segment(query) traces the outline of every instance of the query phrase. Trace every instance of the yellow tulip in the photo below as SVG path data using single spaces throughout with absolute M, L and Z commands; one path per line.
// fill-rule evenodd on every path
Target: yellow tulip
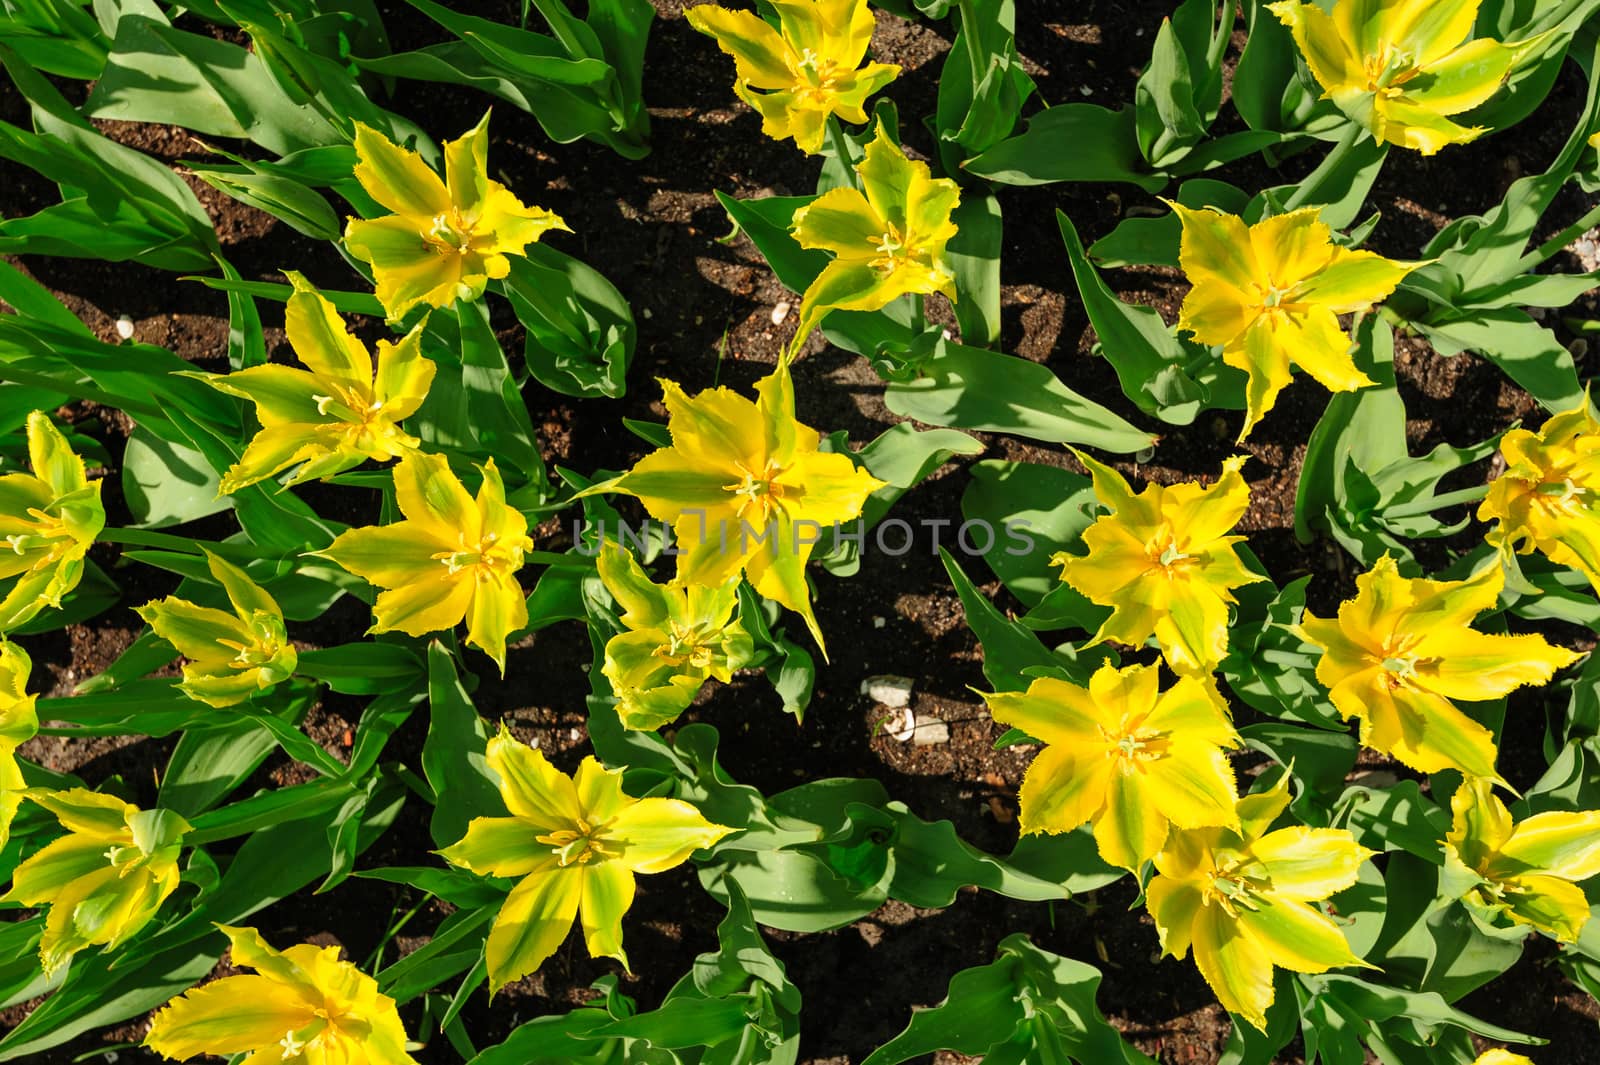
M 1061 580 L 1097 604 L 1114 608 L 1090 644 L 1111 640 L 1138 647 L 1154 634 L 1170 667 L 1180 675 L 1209 676 L 1226 653 L 1231 589 L 1266 578 L 1247 570 L 1233 547 L 1246 537 L 1225 535 L 1237 524 L 1248 506 L 1249 490 L 1239 472 L 1246 456 L 1226 459 L 1221 477 L 1209 487 L 1192 482 L 1168 486 L 1151 483 L 1136 495 L 1119 473 L 1083 454 L 1076 453 L 1092 474 L 1097 500 L 1109 509 L 1082 534 L 1088 553 L 1079 557 L 1060 551 L 1050 561 L 1062 567 Z
M 29 857 L 15 870 L 11 889 L 0 901 L 50 907 L 38 951 L 47 976 L 66 965 L 75 953 L 92 945 L 116 948 L 144 927 L 179 883 L 178 859 L 182 839 L 191 827 L 181 816 L 164 809 L 142 810 L 115 797 L 81 789 L 50 791 L 36 788 L 25 791 L 25 797 L 53 813 L 69 834 Z
M 100 481 L 88 482 L 83 461 L 70 448 L 63 436 L 42 412 L 33 411 L 26 420 L 26 435 L 32 474 L 14 473 L 0 476 L 0 533 L 10 550 L 0 549 L 0 581 L 15 580 L 0 602 L 0 635 L 33 619 L 45 607 L 59 608 L 63 597 L 77 586 L 82 576 L 86 552 L 106 523 Z
M 820 647 L 824 642 L 812 609 L 804 568 L 823 530 L 858 517 L 869 495 L 886 484 L 855 465 L 848 455 L 819 450 L 820 434 L 796 420 L 793 384 L 787 363 L 756 384 L 758 399 L 753 403 L 724 386 L 706 390 L 690 399 L 677 384 L 662 379 L 672 444 L 643 458 L 627 473 L 604 487 L 637 496 L 652 517 L 672 524 L 678 549 L 677 578 L 683 584 L 719 587 L 743 571 L 757 592 L 801 614 Z
M 866 0 L 770 0 L 780 22 L 777 30 L 751 12 L 706 4 L 688 8 L 683 15 L 694 29 L 715 39 L 722 51 L 736 59 L 735 93 L 761 115 L 763 132 L 774 140 L 793 138 L 800 150 L 813 155 L 822 148 L 827 118 L 835 114 L 851 124 L 866 123 L 865 100 L 895 79 L 901 70 L 897 65 L 869 62 L 862 66 L 876 22 Z
M 926 163 L 909 160 L 901 149 L 881 128 L 856 169 L 862 188 L 834 188 L 796 211 L 791 222 L 794 237 L 803 247 L 830 251 L 835 256 L 805 291 L 793 348 L 797 348 L 830 310 L 874 311 L 907 294 L 943 293 L 954 302 L 957 296 L 953 272 L 945 247 L 958 231 L 951 214 L 959 203 L 959 186 L 948 178 L 933 179 Z
M 1108 863 L 1135 871 L 1162 848 L 1170 828 L 1237 827 L 1235 778 L 1223 749 L 1241 744 L 1224 707 L 1208 684 L 1186 677 L 1164 693 L 1158 693 L 1158 668 L 1134 665 L 1120 670 L 1107 662 L 1091 678 L 1088 689 L 1056 678 L 1036 677 L 1025 692 L 984 694 L 994 720 L 1020 729 L 1046 744 L 1027 769 L 1019 794 L 1022 833 L 1066 832 L 1092 820 L 1100 854 Z
M 1485 539 L 1505 552 L 1528 553 L 1536 549 L 1555 562 L 1579 570 L 1600 593 L 1600 422 L 1592 413 L 1587 395 L 1578 407 L 1549 418 L 1539 430 L 1511 429 L 1502 438 L 1499 449 L 1506 463 L 1506 471 L 1494 480 L 1476 515 L 1481 520 L 1497 523 Z
M 1376 141 L 1394 144 L 1432 155 L 1447 144 L 1470 142 L 1487 131 L 1485 127 L 1463 127 L 1448 118 L 1482 105 L 1500 89 L 1521 53 L 1532 43 L 1508 44 L 1486 38 L 1471 38 L 1480 0 L 1338 0 L 1330 14 L 1317 4 L 1280 0 L 1267 6 L 1290 31 L 1325 94 L 1344 114 L 1367 129 Z
M 1247 226 L 1240 217 L 1210 208 L 1199 211 L 1168 201 L 1181 220 L 1180 265 L 1192 287 L 1180 307 L 1177 329 L 1188 331 L 1203 345 L 1221 345 L 1223 362 L 1247 373 L 1246 418 L 1238 440 L 1243 441 L 1291 380 L 1291 364 L 1299 366 L 1332 392 L 1352 391 L 1374 384 L 1353 362 L 1351 338 L 1339 324 L 1338 315 L 1366 310 L 1389 295 L 1404 276 L 1421 264 L 1389 260 L 1369 251 L 1353 251 L 1334 244 L 1330 228 L 1318 219 L 1319 208 L 1297 210 Z
M 9 843 L 11 824 L 25 794 L 26 785 L 15 755 L 17 747 L 33 738 L 38 733 L 38 720 L 35 707 L 37 697 L 27 693 L 26 688 L 31 670 L 31 660 L 21 647 L 13 643 L 0 643 L 0 850 Z
M 486 947 L 491 993 L 536 970 L 561 944 L 579 916 L 590 955 L 612 957 L 628 966 L 622 943 L 622 918 L 633 902 L 636 874 L 660 873 L 681 864 L 695 851 L 711 847 L 734 829 L 711 823 L 686 801 L 662 798 L 634 799 L 622 791 L 622 770 L 607 770 L 591 756 L 582 761 L 574 779 L 554 769 L 541 753 L 520 742 L 503 729 L 488 745 L 487 760 L 511 816 L 474 818 L 463 839 L 440 853 L 447 861 L 482 876 L 520 878 L 495 919 Z
M 208 568 L 229 597 L 233 613 L 198 605 L 173 596 L 144 605 L 136 610 L 160 638 L 173 645 L 187 660 L 179 688 L 192 698 L 217 708 L 234 705 L 292 676 L 297 664 L 297 651 L 288 641 L 283 615 L 276 602 L 241 569 L 207 551 Z
M 670 723 L 686 709 L 709 677 L 725 683 L 754 656 L 753 641 L 734 614 L 738 606 L 739 579 L 733 578 L 719 586 L 686 585 L 675 580 L 664 586 L 652 582 L 628 550 L 609 540 L 602 546 L 597 563 L 600 579 L 623 611 L 620 620 L 629 631 L 614 636 L 605 644 L 603 671 L 618 700 L 617 711 L 624 727 L 643 730 L 656 729 Z
M 1600 811 L 1540 813 L 1514 824 L 1508 809 L 1494 793 L 1491 780 L 1467 778 L 1452 797 L 1453 825 L 1445 840 L 1446 876 L 1468 907 L 1490 922 L 1502 916 L 1513 922 L 1528 925 L 1563 942 L 1575 943 L 1590 916 L 1590 905 L 1578 883 L 1600 874 Z
M 252 402 L 262 427 L 220 482 L 219 494 L 229 494 L 295 466 L 289 485 L 330 477 L 370 459 L 384 462 L 410 453 L 420 442 L 400 429 L 400 422 L 421 407 L 436 373 L 435 363 L 420 354 L 421 324 L 396 344 L 380 339 L 376 364 L 365 345 L 348 331 L 332 304 L 296 272 L 287 272 L 295 290 L 286 303 L 285 326 L 290 344 L 305 370 L 271 363 L 223 375 L 193 374 L 216 389 Z
M 1472 630 L 1471 619 L 1495 605 L 1504 580 L 1502 567 L 1491 564 L 1462 582 L 1402 578 L 1394 559 L 1387 554 L 1357 580 L 1358 596 L 1341 604 L 1336 619 L 1322 619 L 1306 613 L 1296 631 L 1324 651 L 1315 672 L 1342 718 L 1360 721 L 1361 742 L 1425 773 L 1449 768 L 1502 783 L 1494 767 L 1497 752 L 1491 732 L 1458 709 L 1451 700 L 1480 701 L 1498 698 L 1523 685 L 1544 683 L 1580 656 L 1534 635 L 1493 635 Z
M 254 928 L 218 926 L 230 940 L 232 966 L 256 970 L 252 974 L 228 976 L 187 991 L 156 1013 L 143 1045 L 165 1057 L 184 1061 L 199 1055 L 247 1055 L 245 1061 L 259 1065 L 329 1065 L 358 1062 L 367 1065 L 416 1065 L 406 1050 L 406 1035 L 393 1000 L 379 992 L 377 982 L 350 962 L 339 960 L 340 947 L 299 944 L 280 952 L 269 946 Z
M 1175 829 L 1155 861 L 1157 873 L 1146 889 L 1145 902 L 1157 928 L 1164 953 L 1182 959 L 1192 948 L 1198 969 L 1226 1009 L 1265 1031 L 1266 1013 L 1274 999 L 1274 967 L 1310 974 L 1365 963 L 1355 956 L 1338 927 L 1316 903 L 1356 883 L 1360 867 L 1374 853 L 1358 845 L 1349 831 L 1295 826 L 1268 832 L 1289 801 L 1286 773 L 1271 791 L 1244 796 L 1237 804 L 1238 828 Z
M 510 255 L 517 255 L 551 229 L 570 230 L 556 214 L 542 208 L 525 206 L 510 190 L 487 176 L 488 113 L 476 128 L 444 146 L 445 175 L 443 180 L 413 151 L 399 147 L 381 133 L 357 122 L 355 141 L 358 163 L 353 174 L 369 195 L 392 214 L 371 220 L 350 219 L 345 232 L 345 245 L 353 256 L 372 265 L 377 296 L 390 320 L 398 320 L 419 303 L 441 308 L 480 298 L 488 281 L 508 276 Z
M 527 625 L 526 599 L 515 576 L 532 545 L 524 515 L 505 503 L 504 487 L 492 457 L 481 467 L 482 483 L 475 500 L 441 456 L 416 452 L 399 461 L 394 470 L 395 501 L 406 519 L 386 526 L 351 529 L 339 535 L 327 549 L 313 554 L 329 559 L 383 590 L 375 600 L 373 633 L 400 631 L 415 637 L 450 628 L 467 619 L 467 643 L 483 649 L 504 673 L 506 637 Z

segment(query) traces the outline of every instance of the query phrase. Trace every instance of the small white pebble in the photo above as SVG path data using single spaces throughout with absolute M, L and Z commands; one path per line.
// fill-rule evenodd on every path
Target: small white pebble
M 1093 95 L 1094 91 L 1090 86 L 1080 86 L 1079 91 L 1081 96 L 1088 97 Z
M 945 341 L 949 342 L 953 342 L 955 338 L 953 332 L 947 327 L 942 329 L 942 336 Z
M 873 616 L 871 620 L 874 629 L 883 629 L 886 625 L 886 618 L 882 616 Z
M 124 340 L 129 340 L 134 337 L 135 329 L 133 321 L 125 315 L 120 317 L 116 320 L 115 327 L 117 333 L 120 338 Z
M 569 738 L 574 742 L 579 740 L 581 736 L 580 729 L 574 727 L 569 730 Z
M 642 310 L 642 317 L 648 320 L 653 318 L 653 312 L 648 306 Z
M 785 321 L 791 309 L 791 305 L 789 301 L 785 300 L 778 303 L 771 312 L 771 320 L 774 325 L 778 325 Z

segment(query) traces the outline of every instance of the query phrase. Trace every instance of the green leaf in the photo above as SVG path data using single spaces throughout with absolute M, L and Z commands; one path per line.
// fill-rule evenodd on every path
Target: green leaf
M 961 499 L 961 511 L 968 520 L 985 522 L 996 533 L 996 546 L 982 555 L 989 567 L 1026 606 L 1033 607 L 1063 586 L 1059 570 L 1048 561 L 1056 553 L 1079 543 L 1082 533 L 1093 522 L 1096 500 L 1090 479 L 1067 470 L 1033 464 L 990 460 L 975 464 L 971 469 L 971 479 Z M 1082 599 L 1084 609 L 1092 613 L 1097 609 Z
M 1472 350 L 1492 362 L 1552 413 L 1570 410 L 1582 402 L 1584 393 L 1576 374 L 1572 354 L 1549 329 L 1537 323 L 1523 311 L 1508 307 L 1491 310 L 1473 310 L 1469 318 L 1434 324 L 1422 322 L 1413 323 L 1434 345 L 1439 354 L 1448 356 Z
M 524 257 L 512 257 L 510 275 L 504 280 L 505 290 L 528 333 L 524 355 L 530 372 L 542 383 L 558 392 L 579 397 L 604 396 L 614 398 L 625 392 L 625 377 L 635 346 L 635 327 L 630 307 L 615 287 L 594 269 L 542 243 L 528 246 Z
M 917 366 L 916 377 L 891 381 L 884 400 L 892 413 L 926 423 L 976 431 L 1002 432 L 1048 442 L 1080 444 L 1118 453 L 1133 453 L 1155 445 L 1155 436 L 1140 430 L 1105 407 L 1086 398 L 1066 386 L 1046 367 L 1018 357 L 949 343 Z
M 1000 203 L 993 194 L 967 188 L 951 218 L 960 228 L 947 247 L 948 260 L 955 275 L 957 298 L 954 308 L 964 343 L 976 347 L 987 347 L 999 341 L 1001 326 L 1001 264 L 1003 229 Z
M 459 679 L 453 657 L 443 644 L 435 640 L 428 647 L 428 685 L 430 725 L 421 756 L 424 773 L 438 800 L 430 818 L 430 833 L 435 845 L 442 848 L 461 840 L 471 819 L 480 816 L 504 816 L 504 806 L 486 761 L 487 729 Z
M 1167 184 L 1167 178 L 1149 173 L 1139 153 L 1133 108 L 1112 111 L 1091 104 L 1073 103 L 1053 106 L 1032 116 L 1024 133 L 1007 139 L 967 163 L 967 172 L 1002 184 L 1035 185 L 1066 181 L 1083 182 L 1126 182 L 1149 192 L 1157 192 Z
M 220 478 L 201 453 L 185 445 L 160 438 L 142 425 L 136 425 L 128 439 L 122 466 L 122 487 L 135 526 L 147 528 L 160 528 L 196 520 L 232 508 L 231 500 L 217 492 Z

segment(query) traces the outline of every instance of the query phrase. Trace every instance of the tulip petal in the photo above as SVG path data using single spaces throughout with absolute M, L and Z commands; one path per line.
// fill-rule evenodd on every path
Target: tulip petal
M 317 377 L 337 383 L 364 397 L 370 396 L 374 370 L 371 356 L 364 344 L 350 333 L 331 302 L 318 292 L 298 273 L 288 272 L 295 290 L 286 303 L 285 329 L 292 347 L 299 358 Z
M 609 769 L 592 756 L 586 756 L 581 762 L 574 777 L 574 784 L 580 806 L 585 812 L 585 819 L 591 823 L 608 823 L 635 801 L 622 790 L 622 769 Z
M 1237 824 L 1235 806 L 1238 796 L 1233 772 L 1227 755 L 1218 747 L 1179 733 L 1171 742 L 1166 756 L 1143 762 L 1143 793 L 1163 817 L 1179 828 L 1188 829 L 1212 826 L 1232 826 Z
M 1092 696 L 1090 691 L 1067 681 L 1051 677 L 1033 678 L 1025 692 L 983 693 L 991 714 L 997 722 L 1020 729 L 1041 742 L 1082 751 L 1095 750 L 1105 743 L 1101 727 L 1115 722 L 1114 710 Z
M 1472 870 L 1484 869 L 1492 857 L 1512 836 L 1514 827 L 1509 810 L 1494 793 L 1493 782 L 1479 778 L 1466 778 L 1451 798 L 1452 827 L 1446 838 L 1447 844 L 1455 848 L 1461 861 Z
M 1257 909 L 1241 908 L 1237 919 L 1249 938 L 1254 940 L 1265 950 L 1273 965 L 1301 973 L 1321 973 L 1333 968 L 1361 965 L 1360 960 L 1351 952 L 1348 942 L 1328 917 L 1308 904 L 1274 898 L 1262 899 Z
M 1319 304 L 1336 314 L 1353 313 L 1364 310 L 1388 297 L 1403 278 L 1419 264 L 1388 259 L 1368 251 L 1335 248 L 1330 261 L 1304 282 L 1296 298 L 1302 302 Z
M 1356 367 L 1352 353 L 1355 345 L 1339 324 L 1334 312 L 1327 307 L 1313 306 L 1301 313 L 1284 314 L 1274 325 L 1272 341 L 1291 357 L 1292 361 L 1331 392 L 1354 391 L 1374 384 L 1371 378 Z
M 1417 67 L 1427 67 L 1448 55 L 1471 36 L 1482 0 L 1407 0 L 1403 3 L 1385 6 L 1384 33 L 1391 42 L 1408 53 Z
M 681 800 L 660 798 L 646 798 L 633 803 L 618 813 L 607 834 L 609 842 L 621 843 L 623 849 L 616 861 L 639 873 L 658 873 L 679 865 L 697 850 L 709 848 L 736 829 L 709 822 L 695 807 Z
M 169 1058 L 183 1060 L 203 1054 L 232 1055 L 269 1047 L 276 1048 L 286 1033 L 302 1029 L 314 1018 L 310 1007 L 293 987 L 257 974 L 226 977 L 193 989 L 174 999 L 154 1016 L 144 1046 Z
M 1417 651 L 1434 659 L 1427 667 L 1418 667 L 1419 685 L 1447 698 L 1465 701 L 1485 701 L 1503 696 L 1521 686 L 1546 684 L 1557 671 L 1571 664 L 1582 656 L 1566 648 L 1550 645 L 1542 636 L 1484 634 L 1465 629 L 1433 634 L 1419 645 Z
M 436 173 L 413 151 L 400 147 L 382 133 L 358 121 L 355 125 L 354 143 L 358 158 L 353 174 L 368 194 L 394 214 L 430 218 L 449 211 L 451 204 L 448 191 Z
M 442 455 L 415 453 L 400 461 L 393 470 L 396 504 L 418 532 L 425 533 L 429 539 L 443 544 L 476 543 L 482 535 L 480 509 Z
M 507 637 L 527 627 L 528 619 L 525 594 L 513 574 L 499 574 L 493 579 L 477 581 L 472 593 L 471 603 L 466 613 L 468 630 L 466 642 L 481 649 L 493 659 L 504 675 Z
M 1223 357 L 1225 363 L 1243 371 L 1248 375 L 1246 387 L 1247 412 L 1239 440 L 1247 439 L 1250 431 L 1273 406 L 1279 392 L 1291 382 L 1290 357 L 1287 350 L 1277 339 L 1272 317 L 1263 316 L 1256 319 L 1240 340 L 1224 348 Z
M 1115 764 L 1103 751 L 1077 751 L 1069 744 L 1055 744 L 1041 750 L 1026 770 L 1018 796 L 1021 830 L 1024 834 L 1069 832 L 1092 819 L 1105 808 L 1110 792 Z
M 458 138 L 445 142 L 442 147 L 446 185 L 451 204 L 463 214 L 475 214 L 485 198 L 490 184 L 487 174 L 488 126 L 490 114 L 487 110 L 478 125 Z
M 826 192 L 794 213 L 792 231 L 795 240 L 804 248 L 829 250 L 844 258 L 861 259 L 876 258 L 876 246 L 887 231 L 887 221 L 876 212 L 863 194 L 854 187 L 839 187 Z
M 1197 967 L 1224 1007 L 1262 1031 L 1266 1030 L 1266 1013 L 1274 1001 L 1273 968 L 1271 955 L 1254 936 L 1247 933 L 1236 919 L 1228 916 L 1220 906 L 1210 905 L 1201 908 L 1194 924 L 1192 949 Z
M 1591 909 L 1583 890 L 1569 881 L 1553 876 L 1530 874 L 1504 881 L 1502 898 L 1506 915 L 1516 922 L 1530 925 L 1562 942 L 1576 942 L 1591 914 Z
M 515 739 L 509 732 L 503 729 L 487 743 L 486 758 L 488 766 L 498 780 L 501 797 L 512 814 L 530 823 L 543 834 L 567 827 L 584 817 L 573 780 L 553 767 L 543 753 Z
M 559 868 L 553 855 L 547 863 L 525 876 L 510 893 L 494 921 L 488 938 L 486 954 L 492 996 L 507 984 L 534 972 L 561 946 L 578 915 L 584 877 L 582 867 Z
M 1122 763 L 1111 774 L 1105 809 L 1095 821 L 1094 832 L 1100 855 L 1109 864 L 1134 871 L 1160 851 L 1168 835 L 1168 820 L 1158 809 L 1149 793 L 1147 781 L 1136 769 Z
M 735 59 L 737 79 L 757 88 L 778 89 L 793 85 L 795 78 L 784 58 L 788 49 L 778 32 L 750 11 L 731 10 L 709 3 L 685 9 L 684 16 L 694 30 L 714 38 L 722 51 Z
M 1156 926 L 1164 954 L 1181 960 L 1189 952 L 1194 926 L 1204 902 L 1204 897 L 1200 889 L 1193 883 L 1165 876 L 1156 876 L 1150 883 L 1145 896 L 1146 907 Z
M 374 633 L 397 631 L 413 636 L 422 636 L 452 628 L 465 618 L 474 598 L 475 578 L 466 574 L 453 578 L 441 570 L 441 574 L 434 577 L 380 592 L 374 605 Z
M 372 220 L 352 219 L 347 225 L 344 238 L 347 250 L 358 259 L 372 265 L 376 281 L 375 291 L 389 319 L 398 319 L 420 302 L 443 307 L 455 302 L 462 279 L 462 257 L 443 254 L 423 239 L 414 223 L 401 215 L 390 215 Z
M 481 876 L 518 877 L 527 875 L 552 856 L 552 846 L 538 842 L 539 829 L 522 817 L 476 817 L 470 823 L 466 833 L 459 841 L 439 852 L 445 860 Z
M 1491 877 L 1502 878 L 1501 869 L 1516 873 L 1534 870 L 1572 881 L 1583 881 L 1600 874 L 1600 811 L 1587 811 L 1578 813 L 1548 812 L 1535 815 L 1517 824 L 1487 872 Z
M 622 919 L 634 901 L 635 881 L 633 872 L 620 862 L 603 860 L 584 866 L 580 912 L 587 948 L 591 957 L 612 957 L 628 969 L 628 960 L 622 944 L 623 936 Z
M 1314 3 L 1302 3 L 1295 0 L 1282 0 L 1268 5 L 1269 9 L 1287 26 L 1318 83 L 1328 92 L 1365 81 L 1365 72 L 1359 57 L 1353 54 L 1335 19 L 1350 12 L 1357 4 L 1348 2 L 1336 6 L 1333 18 Z
M 32 855 L 18 866 L 13 874 L 11 886 L 2 901 L 34 906 L 52 902 L 66 886 L 107 866 L 105 856 L 106 840 L 95 836 L 72 834 L 54 841 Z
M 1295 826 L 1267 833 L 1254 841 L 1250 851 L 1261 863 L 1273 896 L 1290 901 L 1315 901 L 1324 899 L 1353 885 L 1357 880 L 1361 865 L 1372 856 L 1372 852 L 1358 845 L 1348 831 Z

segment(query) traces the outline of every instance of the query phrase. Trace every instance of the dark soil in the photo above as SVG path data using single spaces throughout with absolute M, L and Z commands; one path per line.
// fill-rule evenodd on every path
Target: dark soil
M 624 468 L 646 450 L 620 423 L 620 416 L 663 420 L 655 376 L 672 377 L 691 392 L 718 382 L 744 391 L 770 368 L 798 316 L 775 323 L 774 307 L 798 299 L 778 283 L 748 240 L 719 243 L 730 227 L 712 191 L 743 197 L 808 192 L 819 164 L 761 136 L 757 117 L 732 96 L 730 63 L 680 18 L 682 0 L 659 0 L 646 74 L 655 150 L 635 165 L 591 144 L 552 145 L 530 117 L 505 104 L 495 107 L 492 167 L 524 200 L 556 210 L 576 232 L 551 240 L 604 272 L 633 304 L 641 334 L 627 398 L 584 402 L 528 389 L 548 460 L 583 470 Z M 991 748 L 999 732 L 969 687 L 984 687 L 980 651 L 930 541 L 902 558 L 869 553 L 850 584 L 821 576 L 816 608 L 832 652 L 803 727 L 784 714 L 765 680 L 751 674 L 707 691 L 686 718 L 718 726 L 721 763 L 734 778 L 769 793 L 826 775 L 875 776 L 922 818 L 949 819 L 971 844 L 1002 853 L 1016 842 L 1015 794 L 1029 754 Z M 804 1062 L 856 1062 L 903 1027 L 911 1008 L 938 1003 L 955 971 L 991 961 L 996 943 L 1013 932 L 1104 969 L 1100 1006 L 1133 1043 L 1163 1063 L 1217 1062 L 1230 1023 L 1191 963 L 1159 960 L 1156 933 L 1126 881 L 1074 902 L 1035 906 L 969 890 L 942 912 L 894 903 L 834 934 L 770 936 L 805 998 Z M 1075 388 L 1141 423 L 1093 342 L 1051 214 L 1061 207 L 1089 240 L 1109 232 L 1124 212 L 1157 202 L 1127 186 L 1007 189 L 1003 349 L 1046 364 Z M 1384 213 L 1371 245 L 1392 257 L 1417 258 L 1420 247 L 1448 218 L 1489 209 L 1516 175 L 1541 169 L 1560 147 L 1582 102 L 1582 77 L 1568 72 L 1538 115 L 1511 132 L 1429 159 L 1393 152 L 1371 204 Z M 1020 17 L 1019 47 L 1045 101 L 1127 102 L 1167 3 L 1044 0 Z M 214 369 L 225 360 L 227 303 L 218 293 L 136 266 L 32 258 L 21 263 L 107 340 L 119 315 L 132 319 L 136 336 Z M 1252 436 L 1246 473 L 1254 495 L 1242 529 L 1279 584 L 1313 572 L 1312 605 L 1325 614 L 1352 589 L 1354 569 L 1334 544 L 1295 540 L 1292 503 L 1306 440 L 1328 397 L 1302 375 Z M 476 705 L 491 724 L 502 719 L 569 767 L 583 754 L 589 644 L 581 627 L 564 624 L 514 645 L 503 682 L 480 655 Z M 1413 450 L 1475 442 L 1534 412 L 1534 404 L 1489 364 L 1468 356 L 1448 360 L 1407 337 L 1396 354 Z M 686 868 L 644 880 L 626 927 L 633 974 L 621 974 L 623 989 L 648 1009 L 714 940 L 721 911 Z M 1485 1020 L 1547 1037 L 1543 1065 L 1600 1060 L 1599 1008 L 1536 950 L 1513 972 L 1466 1003 Z M 361 961 L 419 896 L 404 886 L 352 881 L 325 896 L 303 892 L 257 916 L 269 942 L 336 941 Z M 125 584 L 125 605 L 88 625 L 25 641 L 52 696 L 104 668 L 140 631 L 130 607 L 166 593 L 174 582 L 149 568 L 117 565 L 117 549 L 100 546 L 93 556 Z M 826 432 L 843 428 L 857 446 L 898 421 L 884 406 L 882 383 L 863 360 L 813 341 L 795 370 L 801 420 Z M 195 182 L 232 261 L 247 278 L 273 279 L 290 267 L 331 288 L 351 287 L 354 278 L 335 253 Z M 478 1047 L 495 1044 L 517 1023 L 585 1001 L 590 983 L 619 966 L 589 959 L 576 935 L 539 973 L 505 990 L 491 1010 L 480 993 L 463 1016 Z M 874 54 L 906 71 L 886 93 L 897 102 L 912 149 L 931 149 L 916 117 L 932 112 L 946 31 L 880 15 Z M 97 785 L 116 775 L 147 801 L 170 741 L 38 739 L 23 754 Z M 1240 414 L 1222 413 L 1164 433 L 1153 459 L 1124 472 L 1164 482 L 1214 476 L 1238 431 Z M 885 712 L 857 692 L 863 677 L 886 672 L 916 679 L 915 711 L 949 723 L 949 743 L 917 748 L 877 728 Z M 486 98 L 433 85 L 402 82 L 388 107 L 418 119 L 435 138 L 453 137 L 477 122 Z M 362 864 L 404 865 L 430 862 L 425 810 L 413 803 Z M 1106 275 L 1123 297 L 1156 306 L 1171 322 L 1185 289 L 1175 271 L 1123 270 Z M 956 516 L 967 475 L 956 462 L 901 502 L 901 517 Z M 0 214 L 25 215 L 56 199 L 54 188 L 31 173 L 0 163 Z M 117 139 L 173 162 L 195 150 L 182 130 L 104 123 Z M 306 724 L 312 736 L 343 757 L 360 703 L 329 699 Z M 365 608 L 349 599 L 293 635 L 309 644 L 341 642 L 366 625 Z M 1274 171 L 1251 159 L 1219 173 L 1246 188 L 1296 180 L 1316 162 L 1298 157 Z M 435 41 L 433 26 L 403 4 L 383 4 L 396 51 Z M 1076 467 L 1065 449 L 994 436 L 984 456 Z M 51 1053 L 56 1061 L 143 1037 L 142 1019 Z M 1520 788 L 1542 770 L 1537 735 L 1526 736 L 1507 775 Z M 437 906 L 421 911 L 396 941 L 401 951 L 416 949 L 446 912 Z M 128 420 L 78 405 L 70 417 L 101 416 L 107 449 L 119 457 Z M 414 719 L 388 749 L 413 763 L 425 730 Z M 285 784 L 303 770 L 277 757 L 254 783 Z M 978 559 L 963 564 L 1004 605 L 1014 606 Z M 0 118 L 26 124 L 25 104 L 0 89 Z M 550 523 L 539 547 L 560 550 L 570 534 Z M 421 1061 L 456 1061 L 443 1044 L 418 1052 Z M 115 469 L 108 471 L 108 504 L 120 510 Z M 283 345 L 281 322 L 268 319 L 270 346 Z M 520 332 L 507 318 L 508 350 L 520 350 Z M 1551 218 L 1578 214 L 1564 195 Z

